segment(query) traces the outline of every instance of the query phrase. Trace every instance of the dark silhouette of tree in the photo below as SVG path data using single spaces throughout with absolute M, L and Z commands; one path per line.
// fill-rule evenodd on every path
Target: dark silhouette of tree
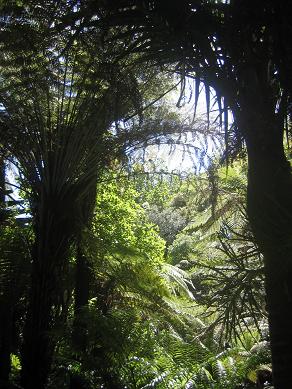
M 0 353 L 2 361 L 0 369 L 0 384 L 3 383 L 8 382 L 10 370 L 10 363 L 11 331 L 11 306 L 4 301 L 5 295 L 1 290 L 0 301 Z M 7 218 L 7 213 L 5 199 L 5 165 L 4 158 L 0 156 L 0 226 L 1 230 L 2 230 Z
M 54 352 L 55 341 L 50 332 L 62 319 L 62 313 L 64 290 L 64 278 L 67 272 L 70 247 L 82 227 L 82 203 L 87 200 L 88 192 L 95 184 L 97 171 L 107 164 L 109 148 L 111 143 L 109 129 L 111 123 L 118 119 L 134 95 L 134 82 L 131 75 L 122 74 L 120 67 L 106 62 L 101 49 L 98 53 L 87 48 L 81 49 L 81 40 L 77 46 L 76 41 L 68 45 L 71 32 L 62 34 L 52 25 L 74 5 L 65 1 L 57 7 L 52 7 L 52 2 L 35 7 L 28 2 L 24 7 L 12 7 L 2 20 L 2 40 L 5 48 L 1 57 L 1 73 L 2 77 L 1 94 L 1 119 L 5 146 L 17 160 L 21 171 L 30 189 L 30 199 L 35 239 L 32 255 L 32 275 L 29 305 L 24 331 L 24 341 L 22 355 L 22 385 L 26 388 L 41 388 L 45 386 Z M 90 32 L 85 32 L 79 38 L 90 40 Z
M 52 333 L 66 319 L 66 280 L 71 249 L 74 244 L 79 246 L 82 231 L 89 223 L 94 207 L 97 176 L 115 159 L 119 159 L 130 144 L 150 137 L 158 129 L 148 126 L 146 130 L 131 136 L 131 127 L 118 125 L 121 119 L 141 112 L 141 93 L 137 80 L 138 76 L 151 79 L 143 67 L 133 67 L 126 59 L 120 62 L 116 60 L 117 53 L 123 53 L 124 48 L 118 43 L 113 45 L 103 42 L 104 31 L 100 28 L 81 28 L 78 11 L 80 7 L 79 1 L 71 2 L 65 0 L 56 4 L 53 0 L 37 4 L 32 1 L 2 3 L 1 32 L 2 51 L 0 57 L 1 84 L 0 89 L 0 120 L 2 140 L 1 147 L 14 157 L 24 184 L 28 189 L 28 199 L 30 203 L 35 241 L 32 251 L 32 269 L 29 302 L 23 334 L 21 385 L 25 388 L 45 388 L 53 357 L 56 341 Z M 77 312 L 88 301 L 88 271 L 86 260 L 78 247 L 75 299 Z M 70 27 L 64 26 L 65 21 L 70 23 Z

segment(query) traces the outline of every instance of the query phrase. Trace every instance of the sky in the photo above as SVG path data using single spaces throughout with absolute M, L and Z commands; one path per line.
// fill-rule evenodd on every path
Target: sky
M 172 149 L 169 145 L 158 146 L 150 146 L 146 149 L 145 160 L 161 161 L 166 166 L 168 171 L 187 172 L 197 173 L 202 170 L 204 170 L 209 163 L 210 159 L 218 148 L 218 144 L 215 144 L 211 139 L 201 135 L 196 135 L 188 134 L 186 137 L 186 143 L 190 145 L 190 147 L 186 147 L 185 145 L 179 145 Z M 179 99 L 180 91 L 179 87 L 167 95 L 165 99 L 168 104 L 170 104 L 171 108 L 181 116 L 181 118 L 187 122 L 191 123 L 194 118 L 194 114 L 195 96 L 191 93 L 194 88 L 194 81 L 190 80 L 186 87 L 186 93 L 185 104 L 179 108 L 176 105 Z M 204 87 L 202 87 L 198 101 L 196 112 L 196 118 L 198 122 L 207 121 L 207 110 Z M 210 117 L 210 123 L 212 123 L 218 114 L 217 105 L 215 105 L 214 112 L 211 112 Z M 201 162 L 200 159 L 196 154 L 195 149 L 200 149 L 205 156 Z M 194 128 L 197 126 L 194 123 Z

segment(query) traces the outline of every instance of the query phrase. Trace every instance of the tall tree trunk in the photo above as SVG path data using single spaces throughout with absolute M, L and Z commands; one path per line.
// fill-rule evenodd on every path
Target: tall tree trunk
M 283 132 L 277 119 L 277 115 L 268 111 L 262 113 L 258 110 L 256 115 L 252 114 L 246 124 L 245 133 L 248 152 L 249 165 L 248 182 L 248 213 L 251 225 L 257 242 L 264 256 L 266 297 L 269 321 L 273 374 L 275 389 L 288 389 L 291 385 L 292 347 L 292 178 L 290 165 L 285 156 L 283 145 Z M 254 107 L 250 107 L 250 112 L 254 112 Z
M 22 353 L 22 362 L 21 383 L 24 389 L 35 388 L 41 389 L 45 388 L 50 370 L 54 346 L 52 339 L 49 332 L 52 328 L 52 314 L 53 304 L 51 296 L 52 292 L 52 281 L 50 276 L 45 272 L 39 271 L 38 267 L 34 263 L 33 268 L 31 291 L 29 306 L 24 331 L 24 343 Z
M 0 207 L 3 209 L 5 209 L 5 164 L 4 160 L 2 156 L 0 156 Z
M 80 243 L 77 248 L 76 262 L 75 277 L 75 284 L 74 297 L 75 297 L 73 330 L 72 337 L 72 342 L 75 350 L 83 352 L 86 350 L 87 338 L 87 327 L 86 320 L 83 314 L 83 310 L 87 305 L 89 300 L 90 294 L 89 288 L 90 290 L 91 270 L 89 264 L 85 255 L 80 245 Z
M 0 354 L 1 358 L 0 371 L 0 387 L 9 381 L 9 376 L 11 368 L 10 356 L 11 346 L 11 338 L 12 316 L 12 311 L 10 306 L 8 302 L 4 301 L 0 301 Z
M 74 299 L 75 303 L 74 308 L 74 316 L 72 336 L 72 342 L 75 349 L 83 352 L 86 350 L 87 340 L 87 324 L 83 314 L 83 310 L 88 304 L 90 296 L 90 282 L 92 278 L 92 272 L 91 267 L 82 247 L 82 233 L 77 239 L 77 245 L 75 277 Z M 81 209 L 81 213 L 82 227 L 90 229 L 90 225 L 92 220 L 96 199 L 97 173 L 96 173 L 88 190 L 87 196 L 84 198 Z
M 52 331 L 59 318 L 60 311 L 64 290 L 62 283 L 62 279 L 65 268 L 68 261 L 68 251 L 70 243 L 71 229 L 72 221 L 64 215 L 60 219 L 62 204 L 58 204 L 58 209 L 56 210 L 57 201 L 43 201 L 44 206 L 41 207 L 36 218 L 35 235 L 36 235 L 33 256 L 31 285 L 29 306 L 24 331 L 24 342 L 22 350 L 22 362 L 21 383 L 24 389 L 41 389 L 45 388 L 50 370 L 56 341 L 53 336 Z
M 9 290 L 0 297 L 0 354 L 1 358 L 0 369 L 0 384 L 3 385 L 9 381 L 9 376 L 11 368 L 10 356 L 11 348 L 11 340 L 12 318 L 12 311 L 11 302 L 9 298 Z M 0 157 L 0 223 L 0 228 L 5 222 L 7 217 L 6 213 L 5 194 L 5 163 L 3 157 Z

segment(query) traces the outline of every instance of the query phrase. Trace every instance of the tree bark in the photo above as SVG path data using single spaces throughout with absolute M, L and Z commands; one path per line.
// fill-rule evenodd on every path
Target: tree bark
M 74 295 L 75 299 L 74 312 L 74 317 L 72 337 L 72 342 L 75 350 L 83 352 L 86 350 L 87 338 L 87 327 L 86 320 L 83 314 L 83 309 L 87 306 L 89 299 L 89 294 L 91 275 L 91 270 L 87 260 L 79 244 L 77 248 L 76 264 L 75 277 L 75 286 Z
M 74 316 L 72 336 L 72 342 L 75 349 L 77 351 L 85 352 L 87 343 L 87 324 L 83 314 L 83 310 L 88 304 L 90 296 L 90 284 L 92 277 L 92 269 L 82 247 L 82 233 L 77 239 L 76 267 L 75 272 L 75 281 L 74 298 L 75 302 L 74 309 Z M 97 173 L 96 173 L 88 190 L 88 192 L 82 204 L 81 211 L 82 228 L 90 228 L 93 216 L 96 199 Z
M 0 369 L 0 387 L 5 384 L 9 382 L 9 378 L 11 367 L 10 357 L 11 347 L 11 339 L 12 317 L 12 312 L 11 307 L 8 302 L 0 301 L 0 354 L 1 358 Z
M 47 278 L 45 274 L 37 271 L 36 266 L 33 267 L 32 283 L 30 301 L 24 331 L 24 343 L 22 351 L 22 360 L 21 383 L 24 389 L 34 388 L 41 389 L 45 388 L 47 381 L 51 365 L 54 345 L 49 332 L 52 328 L 52 306 L 51 293 L 52 283 L 50 278 Z
M 292 178 L 289 165 L 284 159 L 277 161 L 269 156 L 260 160 L 261 154 L 254 158 L 249 158 L 254 166 L 249 173 L 248 204 L 248 212 L 255 237 L 260 248 L 264 255 L 266 285 L 267 307 L 269 318 L 274 383 L 276 389 L 283 389 L 288 388 L 291 382 L 292 350 L 292 211 L 291 207 L 292 191 Z
M 5 209 L 5 164 L 4 160 L 2 156 L 0 156 L 0 207 L 4 209 Z
M 266 296 L 269 319 L 270 336 L 272 356 L 273 379 L 275 389 L 288 389 L 291 385 L 292 347 L 292 200 L 292 178 L 290 165 L 285 156 L 283 145 L 283 132 L 277 121 L 277 114 L 271 115 L 267 112 L 258 112 L 256 116 L 252 115 L 245 134 L 248 152 L 249 167 L 248 180 L 248 213 L 253 232 L 260 249 L 264 255 Z
M 3 385 L 9 381 L 9 376 L 11 368 L 10 356 L 11 348 L 11 340 L 12 318 L 12 312 L 11 301 L 9 301 L 9 290 L 8 293 L 4 293 L 3 296 L 0 296 L 0 354 L 1 358 L 0 369 L 0 384 Z M 0 228 L 6 221 L 7 215 L 6 215 L 5 192 L 5 163 L 3 157 L 0 157 L 0 223 Z
M 28 311 L 24 331 L 24 341 L 22 349 L 22 360 L 21 383 L 24 389 L 42 389 L 46 387 L 47 382 L 51 367 L 54 350 L 56 341 L 52 333 L 54 326 L 58 321 L 60 314 L 60 309 L 63 300 L 64 288 L 62 284 L 62 279 L 68 259 L 68 251 L 72 234 L 72 220 L 65 215 L 61 215 L 62 204 L 47 199 L 37 212 L 35 231 L 35 239 L 34 250 L 32 256 L 32 271 L 30 297 Z M 62 208 L 66 209 L 64 203 Z

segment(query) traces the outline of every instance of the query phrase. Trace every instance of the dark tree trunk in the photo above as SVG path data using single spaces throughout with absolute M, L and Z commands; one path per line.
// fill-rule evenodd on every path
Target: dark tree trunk
M 292 206 L 292 178 L 289 165 L 284 158 L 277 160 L 270 156 L 263 156 L 259 151 L 256 157 L 250 157 L 250 164 L 254 165 L 249 174 L 248 205 L 249 216 L 255 236 L 264 256 L 266 283 L 267 307 L 269 317 L 271 344 L 274 382 L 276 389 L 287 389 L 291 383 L 292 349 Z
M 273 377 L 275 389 L 286 389 L 291 387 L 292 343 L 292 178 L 290 165 L 285 156 L 283 145 L 283 132 L 275 114 L 269 114 L 269 110 L 261 113 L 259 109 L 256 114 L 251 115 L 246 123 L 245 134 L 248 152 L 249 165 L 248 182 L 248 215 L 257 242 L 264 256 L 266 297 L 269 322 L 272 357 Z M 250 112 L 254 112 L 254 107 L 250 107 Z
M 32 263 L 32 275 L 29 306 L 24 331 L 24 340 L 22 350 L 22 360 L 21 383 L 24 389 L 42 389 L 46 387 L 51 367 L 57 339 L 53 335 L 53 331 L 56 325 L 62 325 L 62 320 L 66 320 L 61 308 L 64 301 L 64 293 L 66 285 L 65 280 L 69 257 L 69 249 L 74 238 L 81 235 L 80 219 L 82 220 L 81 210 L 76 195 L 77 186 L 66 190 L 64 194 L 47 194 L 45 189 L 49 190 L 49 184 L 47 188 L 43 188 L 34 211 L 35 231 L 35 242 Z M 81 297 L 77 297 L 80 307 L 88 299 L 87 282 L 84 291 L 81 287 L 85 285 L 84 279 L 77 288 L 83 293 Z M 86 210 L 90 205 L 86 204 Z
M 0 156 L 0 207 L 4 209 L 5 209 L 5 163 L 3 157 Z
M 10 356 L 11 348 L 11 339 L 12 317 L 12 312 L 11 307 L 8 302 L 0 301 L 0 354 L 1 358 L 0 369 L 0 387 L 9 381 L 9 376 L 11 368 Z
M 10 356 L 11 348 L 11 340 L 12 318 L 12 312 L 11 301 L 9 301 L 9 290 L 0 297 L 0 355 L 1 359 L 0 366 L 0 385 L 3 385 L 9 381 L 9 376 L 11 368 Z M 5 163 L 3 157 L 0 157 L 0 223 L 0 228 L 5 222 L 7 217 L 6 213 L 5 194 Z
M 86 317 L 85 319 L 83 309 L 87 306 L 89 299 L 89 294 L 91 275 L 91 270 L 88 262 L 79 244 L 77 251 L 76 261 L 75 280 L 75 287 L 74 294 L 75 300 L 73 329 L 72 340 L 74 348 L 78 351 L 85 351 L 87 342 L 87 332 Z
M 64 292 L 64 287 L 62 281 L 68 260 L 68 251 L 72 234 L 72 220 L 68 217 L 61 215 L 62 204 L 48 200 L 43 203 L 45 206 L 39 210 L 36 218 L 35 235 L 36 235 L 34 249 L 32 256 L 32 273 L 31 286 L 28 310 L 24 331 L 24 341 L 22 349 L 22 360 L 21 383 L 24 389 L 42 389 L 46 387 L 47 382 L 50 371 L 56 340 L 52 334 L 55 324 L 59 324 L 60 313 Z
M 87 322 L 84 316 L 84 309 L 88 304 L 90 296 L 90 284 L 92 277 L 92 272 L 91 267 L 82 247 L 82 233 L 78 238 L 76 258 L 75 281 L 74 298 L 75 302 L 74 309 L 74 316 L 72 336 L 72 343 L 75 350 L 83 352 L 86 350 L 87 340 Z M 96 174 L 88 191 L 87 195 L 85 198 L 82 205 L 81 212 L 82 227 L 90 228 L 96 201 L 96 194 L 97 176 Z
M 250 223 L 257 243 L 264 257 L 266 299 L 269 323 L 272 358 L 273 377 L 275 389 L 287 389 L 291 387 L 292 346 L 292 177 L 290 165 L 285 155 L 283 143 L 283 113 L 282 109 L 285 104 L 285 96 L 278 107 L 280 91 L 274 88 L 273 83 L 269 77 L 269 55 L 264 52 L 258 53 L 246 46 L 244 49 L 245 63 L 238 62 L 237 77 L 241 82 L 238 86 L 238 96 L 230 98 L 238 102 L 233 107 L 233 112 L 241 134 L 245 139 L 248 155 L 248 182 L 247 209 Z
M 21 383 L 24 389 L 35 388 L 42 389 L 46 386 L 51 364 L 54 345 L 49 332 L 52 327 L 52 301 L 51 296 L 52 282 L 51 277 L 46 277 L 47 273 L 37 271 L 37 266 L 33 266 L 32 284 L 31 289 L 30 304 L 28 310 L 26 322 L 24 330 L 24 343 L 22 353 L 22 366 Z

